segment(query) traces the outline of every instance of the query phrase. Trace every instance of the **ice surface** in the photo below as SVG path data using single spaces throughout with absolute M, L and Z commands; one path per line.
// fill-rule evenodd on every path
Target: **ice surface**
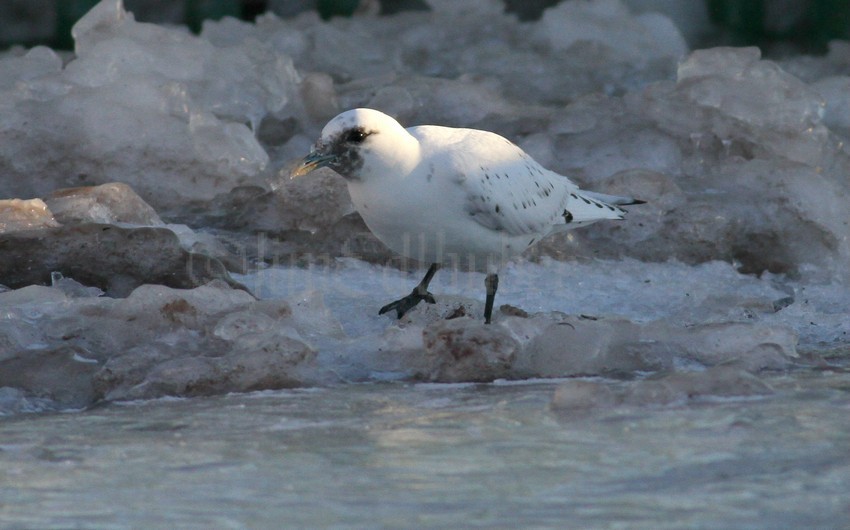
M 684 23 L 695 6 L 669 0 L 569 1 L 535 22 L 519 23 L 498 0 L 429 0 L 435 10 L 381 17 L 369 13 L 322 22 L 316 14 L 206 23 L 200 37 L 178 28 L 139 24 L 113 0 L 105 0 L 76 27 L 76 56 L 40 48 L 0 53 L 0 221 L 18 227 L 0 234 L 0 415 L 93 407 L 79 412 L 0 422 L 0 519 L 15 527 L 112 527 L 377 526 L 415 520 L 423 526 L 583 527 L 837 528 L 847 523 L 850 296 L 846 205 L 850 169 L 846 109 L 850 43 L 832 42 L 828 56 L 764 60 L 753 49 L 698 49 L 707 15 Z M 310 147 L 329 116 L 357 104 L 393 112 L 406 125 L 429 123 L 491 129 L 518 143 L 540 161 L 590 189 L 639 197 L 649 202 L 630 208 L 628 219 L 552 237 L 501 270 L 493 325 L 483 325 L 484 274 L 441 268 L 431 285 L 437 304 L 422 304 L 399 321 L 377 308 L 409 292 L 425 272 L 382 247 L 352 209 L 343 179 L 326 170 L 291 183 L 287 171 Z M 651 14 L 656 4 L 680 9 L 668 18 Z
M 771 387 L 760 379 L 745 370 L 728 366 L 716 366 L 703 371 L 679 372 L 669 373 L 657 378 L 632 381 L 615 386 L 605 382 L 577 379 L 561 384 L 555 392 L 552 404 L 555 409 L 574 411 L 590 409 L 597 407 L 663 405 L 683 405 L 692 400 L 728 397 L 763 396 L 773 393 Z
M 440 271 L 432 286 L 438 304 L 419 307 L 395 325 L 384 316 L 376 316 L 377 308 L 407 290 L 414 279 L 350 261 L 326 270 L 315 268 L 308 271 L 270 269 L 240 279 L 262 296 L 298 297 L 304 288 L 327 292 L 324 303 L 343 328 L 345 335 L 312 342 L 324 361 L 340 364 L 333 370 L 347 379 L 380 378 L 409 378 L 444 382 L 599 374 L 616 374 L 669 369 L 679 366 L 735 365 L 748 370 L 786 367 L 797 361 L 797 330 L 779 315 L 792 303 L 786 287 L 741 276 L 728 265 L 717 263 L 696 270 L 681 264 L 646 265 L 636 262 L 617 271 L 619 280 L 611 281 L 613 271 L 624 263 L 612 262 L 606 266 L 569 264 L 550 261 L 544 266 L 526 263 L 510 268 L 502 277 L 498 302 L 503 305 L 493 326 L 482 325 L 483 274 Z M 348 351 L 346 356 L 323 357 L 322 351 Z M 724 284 L 729 291 L 718 293 L 715 286 Z M 628 303 L 617 293 L 631 293 Z M 694 283 L 695 273 L 702 281 Z
M 773 271 L 799 275 L 817 265 L 822 274 L 846 281 L 846 272 L 838 264 L 847 260 L 848 250 L 844 227 L 850 222 L 839 201 L 848 191 L 845 176 L 849 169 L 844 145 L 828 127 L 842 118 L 828 118 L 817 86 L 809 86 L 770 61 L 761 60 L 757 49 L 718 48 L 696 51 L 680 64 L 676 83 L 663 81 L 622 97 L 589 97 L 575 102 L 555 116 L 549 128 L 554 135 L 554 168 L 609 191 L 651 198 L 647 206 L 632 209 L 627 223 L 602 226 L 573 234 L 581 255 L 614 257 L 628 254 L 643 259 L 663 260 L 673 257 L 692 263 L 714 258 L 737 262 L 745 272 Z M 834 94 L 832 106 L 841 104 Z M 545 252 L 556 254 L 544 244 Z M 564 246 L 556 239 L 553 246 Z
M 0 278 L 8 287 L 19 287 L 33 284 L 46 285 L 51 282 L 51 274 L 57 272 L 89 286 L 97 287 L 111 296 L 126 296 L 135 288 L 147 282 L 185 288 L 201 285 L 213 279 L 221 279 L 236 285 L 230 278 L 224 265 L 218 259 L 185 250 L 174 232 L 166 228 L 152 227 L 130 228 L 92 223 L 3 234 L 0 238 Z
M 676 27 L 692 48 L 699 44 L 713 31 L 709 18 L 708 8 L 706 3 L 692 2 L 684 3 L 678 0 L 624 0 L 623 3 L 636 14 L 651 13 L 662 13 L 674 22 Z
M 619 0 L 598 0 L 591 2 L 564 2 L 545 11 L 540 23 L 540 35 L 554 50 L 568 53 L 572 46 L 580 42 L 594 42 L 611 50 L 625 61 L 649 61 L 659 58 L 672 58 L 677 60 L 687 52 L 688 48 L 675 25 L 666 17 L 657 13 L 633 16 L 627 7 Z
M 9 387 L 0 387 L 0 416 L 6 416 L 14 414 L 38 412 L 42 412 L 50 410 L 55 410 L 56 406 L 54 402 L 49 399 L 29 397 L 20 389 Z
M 850 139 L 850 76 L 832 76 L 821 79 L 811 84 L 811 88 L 824 99 L 823 122 L 831 131 L 841 135 L 846 141 Z
M 104 0 L 75 25 L 76 57 L 62 70 L 60 59 L 48 50 L 37 48 L 22 57 L 0 59 L 0 68 L 12 77 L 4 77 L 4 102 L 0 131 L 5 131 L 0 166 L 6 177 L 0 191 L 3 196 L 44 197 L 56 188 L 117 181 L 130 184 L 155 207 L 175 207 L 189 198 L 209 198 L 238 184 L 258 179 L 269 159 L 246 124 L 257 126 L 266 113 L 283 113 L 297 91 L 298 77 L 288 57 L 257 41 L 238 48 L 218 46 L 180 30 L 135 22 L 132 15 L 123 10 L 120 0 Z
M 125 223 L 143 225 L 159 225 L 163 224 L 155 210 L 138 196 L 131 187 L 123 183 L 109 183 L 97 186 L 55 190 L 47 199 L 47 203 L 57 220 L 64 224 L 81 223 L 86 222 L 108 224 Z
M 37 82 L 39 78 L 58 74 L 62 68 L 62 59 L 52 50 L 43 46 L 37 46 L 20 56 L 4 56 L 0 62 L 0 91 L 26 91 L 39 86 Z
M 697 50 L 679 66 L 675 95 L 667 100 L 667 104 L 685 104 L 698 111 L 679 116 L 665 111 L 662 124 L 669 128 L 679 125 L 670 119 L 690 119 L 708 114 L 709 131 L 722 140 L 739 136 L 738 141 L 748 140 L 775 155 L 813 166 L 822 163 L 824 141 L 827 131 L 820 123 L 823 113 L 823 103 L 818 94 L 797 78 L 785 72 L 773 62 L 760 60 L 760 51 L 756 48 L 733 49 L 729 47 L 709 50 Z
M 744 394 L 761 371 L 844 361 L 848 334 L 848 193 L 848 43 L 834 42 L 827 56 L 764 60 L 756 48 L 689 49 L 705 32 L 705 13 L 654 14 L 667 0 L 563 2 L 535 21 L 521 23 L 496 1 L 432 1 L 432 11 L 379 16 L 372 12 L 323 21 L 311 11 L 286 19 L 264 14 L 254 24 L 228 19 L 206 23 L 199 37 L 183 29 L 136 22 L 118 0 L 103 0 L 74 27 L 75 55 L 66 58 L 45 47 L 0 54 L 0 284 L 5 285 L 0 336 L 10 386 L 26 390 L 22 398 L 76 406 L 98 400 L 215 393 L 345 381 L 465 382 L 605 374 L 628 380 L 631 390 L 613 389 L 610 399 L 619 404 L 678 403 L 683 396 Z M 432 289 L 439 303 L 418 308 L 398 323 L 376 309 L 410 290 L 421 276 L 373 237 L 352 207 L 344 181 L 328 169 L 291 182 L 287 170 L 308 151 L 327 119 L 345 108 L 365 105 L 390 112 L 407 125 L 430 123 L 495 130 L 516 142 L 541 162 L 591 189 L 643 198 L 648 203 L 630 208 L 627 220 L 554 236 L 502 271 L 494 326 L 481 325 L 483 275 L 442 269 Z M 235 270 L 259 300 L 242 290 L 226 271 Z M 711 386 L 728 375 L 730 388 Z M 647 372 L 670 374 L 661 379 L 645 378 Z
M 305 370 L 315 355 L 312 349 L 290 335 L 286 328 L 293 314 L 286 302 L 258 301 L 246 292 L 216 283 L 190 290 L 180 290 L 154 285 L 138 287 L 125 299 L 71 296 L 66 289 L 33 286 L 0 294 L 2 351 L 0 358 L 0 380 L 5 385 L 24 390 L 28 395 L 51 399 L 60 406 L 84 407 L 99 399 L 124 399 L 147 398 L 165 395 L 195 395 L 293 386 L 318 379 L 319 370 Z
M 26 230 L 34 230 L 59 226 L 47 204 L 40 199 L 23 200 L 19 199 L 12 199 L 8 200 L 0 200 L 0 234 Z
M 67 297 L 96 297 L 105 294 L 102 290 L 96 287 L 88 287 L 71 278 L 66 278 L 59 272 L 51 272 L 51 287 L 61 290 Z
M 3 318 L 0 329 L 8 353 L 0 365 L 0 381 L 69 406 L 81 406 L 95 399 L 133 399 L 172 395 L 196 395 L 344 381 L 397 380 L 460 382 L 586 375 L 626 376 L 637 373 L 722 366 L 750 371 L 786 368 L 802 361 L 797 355 L 797 334 L 804 326 L 797 315 L 783 318 L 790 305 L 769 281 L 740 276 L 728 265 L 716 264 L 698 272 L 705 291 L 691 289 L 695 271 L 685 265 L 632 263 L 619 285 L 610 285 L 610 272 L 624 262 L 608 262 L 605 267 L 520 264 L 503 277 L 502 306 L 490 327 L 481 323 L 483 274 L 455 273 L 438 289 L 439 275 L 433 287 L 439 302 L 416 309 L 398 323 L 376 313 L 381 304 L 410 285 L 408 276 L 350 260 L 331 269 L 270 269 L 241 278 L 266 299 L 216 283 L 186 291 L 153 285 L 136 288 L 127 299 L 112 299 L 65 289 L 32 286 L 0 294 Z M 595 294 L 605 285 L 607 293 L 643 291 L 639 301 L 628 305 Z M 836 329 L 820 328 L 817 341 L 841 341 L 848 323 L 835 319 Z M 825 307 L 809 307 L 807 317 L 827 322 L 819 313 L 840 314 L 837 292 Z M 48 362 L 54 369 L 33 379 L 24 368 Z M 734 285 L 734 294 L 718 297 L 711 284 Z M 551 290 L 552 280 L 573 284 L 573 296 L 568 289 Z M 815 347 L 810 330 L 803 348 Z

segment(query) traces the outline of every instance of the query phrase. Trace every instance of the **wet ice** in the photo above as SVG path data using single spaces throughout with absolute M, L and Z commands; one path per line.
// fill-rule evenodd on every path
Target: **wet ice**
M 629 527 L 841 527 L 846 521 L 849 300 L 847 269 L 848 81 L 850 43 L 834 41 L 826 56 L 765 57 L 749 48 L 705 48 L 713 28 L 695 3 L 649 0 L 564 2 L 538 20 L 520 22 L 497 1 L 428 0 L 435 10 L 380 17 L 369 13 L 323 21 L 316 14 L 207 22 L 199 36 L 175 27 L 139 23 L 114 0 L 106 0 L 76 26 L 77 52 L 17 48 L 0 53 L 0 416 L 73 410 L 0 421 L 3 503 L 0 519 L 21 527 L 138 526 L 298 526 L 428 525 Z M 285 177 L 331 116 L 358 105 L 377 107 L 408 125 L 425 122 L 492 130 L 509 138 L 545 165 L 592 189 L 649 200 L 629 213 L 629 221 L 553 238 L 505 268 L 492 327 L 481 324 L 480 272 L 440 270 L 436 304 L 418 308 L 399 322 L 376 315 L 377 309 L 417 283 L 423 271 L 384 248 L 353 211 L 344 182 L 329 170 L 291 184 Z
M 49 396 L 60 378 L 78 372 L 86 392 L 67 388 L 54 397 L 64 403 L 177 394 L 209 393 L 272 386 L 383 380 L 472 381 L 696 369 L 727 364 L 748 371 L 788 367 L 817 354 L 839 359 L 846 333 L 847 192 L 846 43 L 836 42 L 824 58 L 763 59 L 755 48 L 693 49 L 706 19 L 651 14 L 647 2 L 566 2 L 534 21 L 521 23 L 492 2 L 435 2 L 433 12 L 323 20 L 309 12 L 288 20 L 266 14 L 252 24 L 229 19 L 206 23 L 199 37 L 180 29 L 137 22 L 117 0 L 104 0 L 76 25 L 76 53 L 63 56 L 43 46 L 1 55 L 0 225 L 3 232 L 2 284 L 15 288 L 4 293 L 3 345 L 13 362 L 56 362 L 56 377 L 25 382 L 32 395 Z M 396 326 L 373 311 L 410 285 L 414 263 L 401 261 L 372 236 L 353 209 L 343 182 L 330 171 L 292 183 L 283 178 L 331 115 L 355 106 L 377 106 L 409 124 L 426 122 L 494 130 L 514 140 L 541 162 L 589 187 L 650 201 L 631 211 L 627 222 L 554 237 L 505 271 L 504 305 L 491 332 L 475 327 L 482 308 L 471 296 L 484 279 L 475 272 L 443 270 L 437 305 L 420 308 Z M 137 303 L 150 284 L 165 285 L 159 295 L 171 301 L 176 287 L 198 297 L 167 325 L 148 319 L 161 308 Z M 116 337 L 100 336 L 113 310 L 163 333 L 154 336 L 122 323 Z M 221 297 L 248 297 L 214 315 L 199 310 Z M 97 360 L 78 368 L 74 357 Z M 276 371 L 280 379 L 263 379 L 263 371 Z

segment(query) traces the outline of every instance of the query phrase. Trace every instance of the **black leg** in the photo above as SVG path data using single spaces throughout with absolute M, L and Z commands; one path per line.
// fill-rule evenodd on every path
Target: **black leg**
M 410 294 L 400 299 L 383 306 L 379 311 L 379 316 L 394 309 L 397 313 L 397 318 L 401 318 L 410 310 L 416 306 L 419 302 L 424 300 L 427 303 L 434 304 L 435 300 L 432 294 L 428 290 L 429 283 L 440 266 L 436 263 L 432 263 L 421 282 L 412 290 Z
M 495 295 L 498 287 L 498 275 L 494 273 L 486 275 L 485 281 L 486 295 L 484 315 L 485 317 L 485 324 L 490 324 Z

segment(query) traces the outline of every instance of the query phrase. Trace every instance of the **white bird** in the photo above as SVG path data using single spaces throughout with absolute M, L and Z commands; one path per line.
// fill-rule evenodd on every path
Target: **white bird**
M 500 135 L 488 131 L 427 125 L 404 128 L 392 117 L 373 109 L 359 108 L 340 113 L 325 126 L 317 143 L 292 174 L 292 179 L 320 167 L 329 167 L 346 179 L 352 202 L 371 231 L 392 250 L 407 257 L 431 264 L 424 278 L 410 294 L 381 308 L 380 314 L 395 309 L 399 319 L 421 301 L 436 302 L 427 289 L 440 264 L 467 259 L 472 265 L 483 264 L 488 272 L 486 279 L 485 323 L 490 324 L 500 265 L 550 234 L 586 225 L 602 219 L 622 219 L 626 211 L 618 206 L 643 203 L 635 199 L 582 191 L 566 177 L 544 168 L 516 145 Z

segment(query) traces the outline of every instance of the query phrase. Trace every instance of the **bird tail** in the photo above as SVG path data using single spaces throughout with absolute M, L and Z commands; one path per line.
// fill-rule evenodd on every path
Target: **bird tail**
M 641 200 L 630 197 L 611 195 L 595 192 L 581 190 L 581 194 L 593 200 L 612 205 L 622 206 L 644 204 L 646 201 Z
M 569 230 L 575 228 L 588 225 L 601 220 L 622 220 L 627 212 L 621 206 L 640 204 L 646 202 L 629 197 L 618 196 L 580 190 L 576 190 L 571 193 L 563 213 L 563 223 L 556 223 L 553 227 L 553 231 Z

